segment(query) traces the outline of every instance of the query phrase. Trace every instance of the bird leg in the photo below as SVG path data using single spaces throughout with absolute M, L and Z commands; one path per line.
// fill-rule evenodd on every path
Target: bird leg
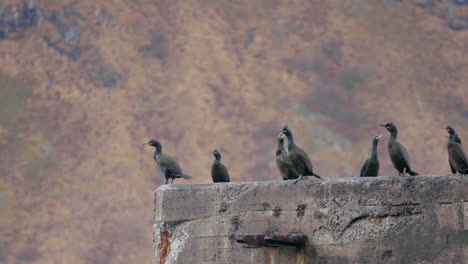
M 292 185 L 296 184 L 298 181 L 306 179 L 307 178 L 301 175 L 299 178 L 294 181 Z
M 165 184 L 169 184 L 168 183 L 169 178 L 166 178 L 166 180 Z

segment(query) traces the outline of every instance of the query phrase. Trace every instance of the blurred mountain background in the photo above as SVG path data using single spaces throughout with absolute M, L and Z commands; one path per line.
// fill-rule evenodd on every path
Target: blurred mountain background
M 233 181 L 260 181 L 281 179 L 273 161 L 277 134 L 286 123 L 291 128 L 299 145 L 309 153 L 317 173 L 326 177 L 352 177 L 358 175 L 361 164 L 370 151 L 372 136 L 383 133 L 379 149 L 382 175 L 397 175 L 389 160 L 386 145 L 388 134 L 378 123 L 394 122 L 399 127 L 399 139 L 408 149 L 415 170 L 422 174 L 449 174 L 444 126 L 452 125 L 463 139 L 468 140 L 468 54 L 468 1 L 454 0 L 328 0 L 293 1 L 271 0 L 158 0 L 70 1 L 56 0 L 26 1 L 0 0 L 0 263 L 149 263 L 152 253 L 153 190 L 163 182 L 153 160 L 153 148 L 141 146 L 153 137 L 162 143 L 164 152 L 178 158 L 185 172 L 196 177 L 192 181 L 176 179 L 176 183 L 209 183 L 213 147 L 220 149 Z

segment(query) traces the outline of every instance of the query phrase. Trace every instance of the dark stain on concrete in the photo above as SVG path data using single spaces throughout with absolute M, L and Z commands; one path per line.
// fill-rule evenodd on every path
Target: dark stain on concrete
M 298 218 L 302 218 L 304 216 L 306 208 L 307 208 L 307 204 L 302 204 L 298 205 L 296 209 L 297 215 Z

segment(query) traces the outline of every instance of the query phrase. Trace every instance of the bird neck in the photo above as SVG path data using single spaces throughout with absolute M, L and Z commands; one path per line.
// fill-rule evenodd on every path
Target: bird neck
M 276 150 L 276 155 L 278 155 L 284 152 L 283 141 L 278 141 L 277 152 Z
M 377 150 L 378 142 L 373 142 L 372 150 L 371 154 L 371 158 L 377 158 Z
M 220 162 L 221 160 L 221 156 L 215 156 L 215 161 L 216 161 Z
M 451 141 L 455 142 L 456 138 L 456 134 L 451 133 L 450 135 L 449 133 L 449 141 Z
M 395 141 L 397 137 L 398 131 L 396 130 L 394 130 L 390 132 L 390 136 L 391 134 L 390 139 L 390 140 Z
M 162 146 L 160 145 L 156 145 L 155 148 L 156 148 L 155 153 L 155 155 L 161 155 L 162 153 Z
M 290 147 L 295 145 L 293 136 L 294 135 L 291 134 L 287 135 L 288 141 L 288 146 Z

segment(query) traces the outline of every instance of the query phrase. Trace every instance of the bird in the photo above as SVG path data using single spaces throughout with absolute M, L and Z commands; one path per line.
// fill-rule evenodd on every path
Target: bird
M 449 162 L 453 167 L 455 170 L 454 175 L 457 171 L 461 174 L 466 175 L 468 174 L 468 161 L 467 157 L 459 143 L 455 142 L 456 136 L 456 134 L 452 133 L 454 134 L 450 134 L 447 146 L 449 158 Z
M 287 125 L 282 128 L 281 132 L 288 138 L 288 150 L 290 159 L 293 164 L 298 172 L 300 176 L 298 180 L 302 179 L 305 176 L 313 176 L 321 179 L 322 177 L 317 174 L 313 172 L 313 166 L 307 154 L 300 147 L 295 144 L 293 136 L 291 131 Z
M 378 135 L 373 138 L 372 143 L 372 151 L 370 156 L 364 163 L 361 168 L 360 173 L 360 177 L 376 177 L 378 176 L 379 168 L 380 167 L 378 158 L 377 149 L 378 144 L 379 140 L 382 136 L 383 135 Z
M 446 130 L 449 134 L 450 135 L 455 135 L 454 141 L 459 144 L 462 145 L 462 142 L 460 138 L 456 132 L 451 126 L 448 126 L 445 128 Z
M 218 182 L 230 182 L 229 174 L 227 169 L 225 165 L 221 162 L 221 153 L 216 149 L 215 148 L 212 152 L 215 158 L 212 165 L 211 169 L 211 173 L 213 181 L 213 182 L 217 183 Z
M 194 177 L 183 173 L 181 168 L 179 165 L 177 160 L 170 156 L 162 153 L 162 146 L 157 140 L 152 139 L 148 142 L 142 145 L 149 145 L 156 148 L 154 155 L 154 159 L 159 168 L 161 169 L 165 176 L 166 180 L 165 184 L 168 184 L 171 178 L 170 184 L 172 184 L 175 178 L 192 179 Z
M 412 176 L 420 175 L 418 173 L 412 170 L 408 153 L 404 146 L 397 141 L 396 140 L 398 132 L 397 127 L 392 123 L 384 124 L 378 124 L 383 127 L 384 127 L 389 131 L 391 135 L 388 142 L 388 148 L 390 157 L 394 167 L 399 173 L 399 174 L 404 176 L 406 172 Z
M 455 131 L 451 126 L 447 126 L 445 129 L 449 134 L 449 139 L 451 135 L 454 135 L 454 142 L 458 143 L 458 144 L 462 145 L 462 142 L 458 135 L 457 135 Z M 455 174 L 457 173 L 457 171 L 452 165 L 449 157 L 449 165 L 452 173 Z
M 298 172 L 292 162 L 288 154 L 284 149 L 283 145 L 284 143 L 285 135 L 282 133 L 280 133 L 277 140 L 278 144 L 276 152 L 276 163 L 278 170 L 279 170 L 283 180 L 287 180 L 298 179 L 300 176 Z

